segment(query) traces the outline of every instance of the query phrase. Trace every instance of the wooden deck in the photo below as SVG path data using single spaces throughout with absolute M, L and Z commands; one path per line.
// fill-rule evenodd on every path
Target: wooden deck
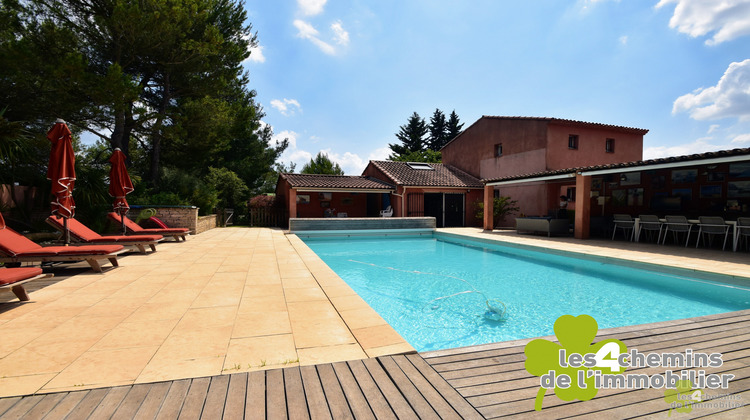
M 296 367 L 136 385 L 0 399 L 0 418 L 59 419 L 128 419 L 132 418 L 147 419 L 256 419 L 326 419 L 330 418 L 387 419 L 443 418 L 448 419 L 482 419 L 481 415 L 425 362 L 417 353 L 313 366 Z
M 280 418 L 305 419 L 350 418 L 364 419 L 385 418 L 428 419 L 437 418 L 472 419 L 505 417 L 512 418 L 667 418 L 669 411 L 663 389 L 615 390 L 599 390 L 597 397 L 589 401 L 564 402 L 548 391 L 544 398 L 542 411 L 534 412 L 534 403 L 539 387 L 539 378 L 526 373 L 524 347 L 529 340 L 515 341 L 425 353 L 390 356 L 345 362 L 143 384 L 0 399 L 0 419 L 64 419 L 98 418 L 198 419 Z M 723 356 L 724 366 L 704 369 L 709 373 L 731 373 L 735 375 L 727 390 L 707 390 L 707 404 L 694 408 L 691 413 L 672 413 L 673 419 L 708 418 L 731 419 L 750 418 L 750 310 L 731 313 L 600 331 L 595 341 L 613 337 L 642 353 L 683 352 L 689 348 L 702 353 L 720 352 Z M 640 368 L 626 371 L 651 375 L 664 372 L 667 368 Z
M 534 412 L 534 401 L 540 386 L 539 378 L 526 373 L 524 347 L 529 340 L 519 341 L 425 353 L 421 354 L 440 374 L 486 418 L 565 418 L 569 417 L 598 419 L 651 418 L 667 419 L 669 407 L 664 398 L 664 389 L 616 390 L 600 390 L 595 398 L 589 401 L 564 402 L 548 390 L 544 398 L 542 411 Z M 690 414 L 673 412 L 671 418 L 724 418 L 731 419 L 750 418 L 750 310 L 731 313 L 600 331 L 595 341 L 611 338 L 622 340 L 630 349 L 636 349 L 642 353 L 683 352 L 690 347 L 695 352 L 709 353 L 720 352 L 723 356 L 724 365 L 718 368 L 706 368 L 706 373 L 730 373 L 735 375 L 727 390 L 707 390 L 707 394 L 714 397 L 731 394 L 731 398 L 714 399 L 713 403 L 694 408 Z M 665 372 L 666 368 L 627 369 L 626 373 L 644 373 L 650 375 Z M 727 405 L 739 405 L 743 407 L 731 408 Z

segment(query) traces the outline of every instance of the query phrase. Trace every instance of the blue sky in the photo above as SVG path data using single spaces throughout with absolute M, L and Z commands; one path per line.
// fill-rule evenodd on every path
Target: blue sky
M 259 46 L 245 63 L 250 75 L 250 84 L 266 114 L 263 121 L 272 126 L 277 139 L 288 138 L 291 145 L 280 160 L 297 163 L 297 169 L 321 150 L 350 174 L 360 174 L 369 159 L 385 159 L 399 129 L 415 111 L 427 121 L 437 107 L 447 114 L 454 110 L 467 127 L 483 115 L 554 117 L 650 129 L 644 140 L 644 159 L 750 146 L 750 0 L 538 0 L 514 1 L 378 0 L 246 0 L 247 17 L 258 35 Z

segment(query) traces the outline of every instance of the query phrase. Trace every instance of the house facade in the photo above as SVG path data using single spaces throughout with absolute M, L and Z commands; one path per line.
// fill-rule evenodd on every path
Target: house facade
M 461 170 L 449 165 L 434 163 L 420 163 L 385 161 L 370 161 L 362 175 L 388 182 L 396 187 L 396 191 L 391 195 L 390 202 L 394 212 L 393 217 L 435 217 L 437 227 L 481 226 L 481 220 L 476 217 L 477 203 L 482 201 L 484 185 L 479 179 Z
M 329 175 L 311 174 L 296 174 L 284 173 L 279 176 L 276 188 L 276 195 L 283 203 L 288 212 L 290 218 L 355 217 L 376 217 L 390 193 L 395 192 L 395 186 L 374 178 L 362 176 Z
M 481 179 L 497 179 L 525 174 L 541 173 L 575 167 L 583 167 L 641 160 L 643 152 L 643 136 L 649 131 L 643 129 L 554 118 L 483 116 L 442 148 L 442 162 Z M 528 215 L 546 215 L 558 209 L 561 195 L 566 196 L 573 208 L 576 198 L 575 179 L 555 182 L 543 182 L 505 185 L 496 193 L 518 201 L 521 213 Z M 512 225 L 512 219 L 505 222 Z
M 740 217 L 750 217 L 750 148 L 745 148 L 690 155 L 585 167 L 569 168 L 532 174 L 524 174 L 484 180 L 486 196 L 491 196 L 495 187 L 504 192 L 506 188 L 543 183 L 575 182 L 579 198 L 575 205 L 575 237 L 586 238 L 590 235 L 610 234 L 612 214 L 628 214 L 634 217 L 645 214 L 663 217 L 667 215 L 681 215 L 693 220 L 703 216 L 719 216 L 727 220 L 735 220 Z M 492 224 L 485 220 L 485 228 L 490 229 Z
M 381 211 L 391 207 L 393 217 L 435 217 L 437 227 L 481 226 L 482 221 L 476 217 L 477 203 L 482 201 L 484 184 L 477 178 L 455 168 L 443 164 L 382 161 L 371 161 L 360 176 L 302 174 L 280 174 L 275 193 L 284 204 L 290 218 L 355 217 L 378 217 Z

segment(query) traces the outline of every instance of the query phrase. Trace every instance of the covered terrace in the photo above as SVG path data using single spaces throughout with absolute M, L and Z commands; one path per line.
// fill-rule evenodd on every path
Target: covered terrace
M 574 236 L 582 240 L 590 237 L 592 224 L 618 213 L 630 214 L 683 215 L 689 218 L 701 216 L 721 216 L 729 220 L 750 216 L 750 148 L 744 148 L 698 154 L 604 165 L 574 168 L 483 180 L 485 186 L 484 199 L 485 207 L 491 206 L 496 187 L 503 195 L 503 189 L 534 183 L 548 184 L 546 200 L 550 203 L 556 201 L 559 190 L 574 188 L 576 199 L 572 201 L 575 213 Z M 491 212 L 485 212 L 484 230 L 493 230 Z M 523 212 L 523 203 L 519 203 Z
M 354 217 L 378 217 L 380 211 L 390 205 L 390 193 L 396 192 L 395 186 L 372 177 L 360 176 L 327 175 L 313 174 L 292 174 L 286 173 L 280 175 L 277 183 L 276 194 L 284 203 L 290 218 Z

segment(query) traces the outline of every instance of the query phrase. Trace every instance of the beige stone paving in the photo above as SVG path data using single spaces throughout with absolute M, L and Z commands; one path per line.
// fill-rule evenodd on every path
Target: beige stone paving
M 514 231 L 500 230 L 487 233 L 478 228 L 445 228 L 438 231 L 487 240 L 493 240 L 515 245 L 538 247 L 565 253 L 579 253 L 611 260 L 624 260 L 702 272 L 715 273 L 738 277 L 738 281 L 746 283 L 750 277 L 750 253 L 741 250 L 736 252 L 730 250 L 695 248 L 692 241 L 689 247 L 641 242 L 637 243 L 621 240 L 595 239 L 580 240 L 570 237 L 549 237 L 534 235 L 518 234 Z
M 145 255 L 130 254 L 120 259 L 120 268 L 107 268 L 103 274 L 92 273 L 83 263 L 55 268 L 55 278 L 28 284 L 31 302 L 19 303 L 11 293 L 0 294 L 0 396 L 82 389 L 213 375 L 297 365 L 304 365 L 365 358 L 374 354 L 394 354 L 414 350 L 394 331 L 299 239 L 280 230 L 257 228 L 230 228 L 212 230 L 190 238 L 186 243 L 161 243 L 156 253 Z
M 308 365 L 409 352 L 414 350 L 376 313 L 297 237 L 278 230 L 259 228 L 215 229 L 189 238 L 188 242 L 159 244 L 156 254 L 123 256 L 119 268 L 107 269 L 104 274 L 93 273 L 82 264 L 55 269 L 56 278 L 27 284 L 32 301 L 20 304 L 11 293 L 0 294 L 0 397 L 187 378 L 299 365 Z M 579 252 L 606 258 L 622 258 L 641 262 L 750 277 L 749 253 L 599 240 L 578 241 L 572 238 L 550 238 L 497 231 L 489 234 L 473 227 L 440 231 L 524 246 L 537 246 L 561 252 Z

